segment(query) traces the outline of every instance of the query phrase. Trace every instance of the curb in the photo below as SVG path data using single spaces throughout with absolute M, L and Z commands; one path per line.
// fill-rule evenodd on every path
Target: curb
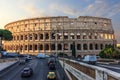
M 7 70 L 11 67 L 18 63 L 18 61 L 17 61 L 12 64 L 8 66 L 2 70 L 0 72 L 0 77 L 5 74 L 6 70 Z

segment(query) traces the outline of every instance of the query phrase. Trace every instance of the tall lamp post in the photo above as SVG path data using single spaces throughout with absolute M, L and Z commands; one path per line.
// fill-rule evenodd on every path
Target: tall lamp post
M 76 55 L 76 51 L 75 46 L 75 41 L 73 42 L 72 51 L 72 55 L 75 59 Z
M 63 70 L 65 68 L 64 59 L 64 54 L 65 56 L 64 51 L 65 48 L 64 43 L 64 24 L 63 26 L 62 34 L 63 36 Z
M 63 70 L 65 68 L 64 59 L 64 24 L 62 29 L 61 27 L 60 29 L 60 25 L 59 27 L 56 27 L 56 37 L 60 36 L 59 35 L 59 30 L 62 30 L 62 36 L 63 34 L 62 38 L 63 48 L 63 55 L 62 53 L 63 61 Z M 63 74 L 62 80 L 65 80 L 65 75 Z M 56 40 L 55 38 L 56 42 L 58 41 Z M 58 52 L 58 51 L 57 50 L 57 52 Z

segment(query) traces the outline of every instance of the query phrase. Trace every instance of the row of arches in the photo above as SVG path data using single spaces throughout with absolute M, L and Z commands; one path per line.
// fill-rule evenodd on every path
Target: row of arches
M 71 43 L 63 43 L 65 44 L 57 43 L 58 44 L 52 43 L 46 43 L 44 44 L 31 44 L 17 45 L 6 45 L 3 47 L 7 50 L 15 51 L 15 50 L 19 51 L 32 50 L 32 51 L 39 50 L 39 51 L 42 50 L 46 51 L 47 50 L 54 50 L 52 51 L 57 50 L 68 50 L 68 51 L 72 50 L 73 44 Z M 75 46 L 76 50 L 102 50 L 105 46 L 110 45 L 114 45 L 112 44 L 95 43 L 76 43 Z
M 42 40 L 46 39 L 44 40 L 53 39 L 114 39 L 114 38 L 113 34 L 109 34 L 97 33 L 88 33 L 82 32 L 84 33 L 65 33 L 67 32 L 61 33 L 57 33 L 53 32 L 47 33 L 48 32 L 44 33 L 37 33 L 25 34 L 17 35 L 13 35 L 13 39 L 14 41 L 21 40 Z

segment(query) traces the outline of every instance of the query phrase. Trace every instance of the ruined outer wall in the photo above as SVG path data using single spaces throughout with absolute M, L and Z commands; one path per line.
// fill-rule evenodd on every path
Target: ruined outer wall
M 111 45 L 115 46 L 116 44 L 115 38 L 114 35 L 114 31 L 112 27 L 111 19 L 97 17 L 85 16 L 80 16 L 77 18 L 70 18 L 66 16 L 59 16 L 55 17 L 45 17 L 26 19 L 13 22 L 7 24 L 4 28 L 9 30 L 12 32 L 13 36 L 13 40 L 11 41 L 5 41 L 4 46 L 4 47 L 7 51 L 14 52 L 26 53 L 35 54 L 42 52 L 47 54 L 63 52 L 68 54 L 71 55 L 72 50 L 71 52 L 73 42 L 75 42 L 75 46 L 77 54 L 78 55 L 94 54 L 98 54 L 106 45 Z

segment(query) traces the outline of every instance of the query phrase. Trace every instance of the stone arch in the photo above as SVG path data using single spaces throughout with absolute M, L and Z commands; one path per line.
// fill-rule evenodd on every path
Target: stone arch
M 91 42 L 89 45 L 89 49 L 92 50 L 93 50 L 93 44 Z
M 75 34 L 74 33 L 70 33 L 70 37 L 71 39 L 75 39 Z
M 56 49 L 61 50 L 62 50 L 62 45 L 60 44 L 58 44 L 58 48 Z
M 51 50 L 55 50 L 55 44 L 51 44 Z
M 102 51 L 103 47 L 103 44 L 100 44 L 100 48 Z
M 49 39 L 49 34 L 47 33 L 45 33 L 45 39 Z
M 98 44 L 96 42 L 95 46 L 95 50 L 98 50 Z
M 51 39 L 55 39 L 55 33 L 51 33 Z
M 84 31 L 83 35 L 83 39 L 87 39 L 87 35 Z
M 17 36 L 17 40 L 21 39 L 20 38 L 18 34 Z
M 81 50 L 81 44 L 77 44 L 77 50 Z
M 23 40 L 23 35 L 20 35 L 20 40 Z
M 49 45 L 47 44 L 45 44 L 45 50 L 49 50 Z
M 64 33 L 64 39 L 68 39 L 68 33 Z
M 43 34 L 39 34 L 39 38 L 42 39 L 43 39 Z
M 88 48 L 88 46 L 85 42 L 83 45 L 83 50 L 87 50 Z
M 28 46 L 29 45 L 25 45 L 25 50 L 27 50 Z
M 68 50 L 68 43 L 64 43 L 64 50 Z
M 39 50 L 43 50 L 43 45 L 41 43 L 39 46 Z
M 39 45 L 35 44 L 34 45 L 34 50 L 37 50 L 37 46 Z
M 26 41 L 28 39 L 28 35 L 25 35 L 24 38 Z
M 29 48 L 29 50 L 32 50 L 33 47 L 30 43 Z
M 80 39 L 81 37 L 80 33 L 77 33 L 76 35 L 77 39 Z
M 33 36 L 32 34 L 29 34 L 29 40 L 32 40 Z
M 35 32 L 34 37 L 34 39 L 37 40 L 38 38 L 38 36 Z
M 93 34 L 91 33 L 89 33 L 88 38 L 91 39 L 92 39 Z

